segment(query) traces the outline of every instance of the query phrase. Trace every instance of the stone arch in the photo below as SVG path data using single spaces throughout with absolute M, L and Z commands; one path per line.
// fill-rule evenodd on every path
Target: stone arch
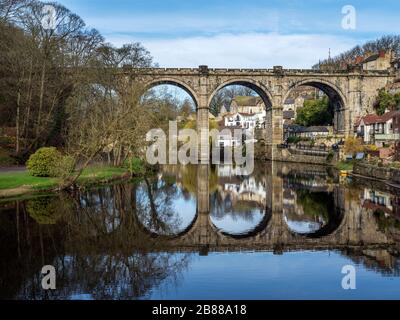
M 323 79 L 313 78 L 298 81 L 290 86 L 286 93 L 282 102 L 284 103 L 288 98 L 293 89 L 297 88 L 301 86 L 310 86 L 318 89 L 324 92 L 328 97 L 332 108 L 334 112 L 334 123 L 333 123 L 335 131 L 339 133 L 344 133 L 346 126 L 346 119 L 347 99 L 346 95 L 343 92 L 338 86 L 331 82 Z
M 267 109 L 272 108 L 273 102 L 273 98 L 271 94 L 267 88 L 266 88 L 260 83 L 251 79 L 245 78 L 234 78 L 236 79 L 231 79 L 227 81 L 226 81 L 215 88 L 212 92 L 209 97 L 208 103 L 208 107 L 210 105 L 213 99 L 218 92 L 219 91 L 231 85 L 239 85 L 244 86 L 253 90 L 261 97 Z
M 145 90 L 149 90 L 159 85 L 171 85 L 176 86 L 180 88 L 190 95 L 189 96 L 193 99 L 195 105 L 197 109 L 199 105 L 199 101 L 198 96 L 196 92 L 191 86 L 184 82 L 178 79 L 174 78 L 166 77 L 164 77 L 160 78 L 156 78 L 144 84 Z
M 283 101 L 287 100 L 292 90 L 300 86 L 312 86 L 317 88 L 323 91 L 332 90 L 338 94 L 343 101 L 344 104 L 347 104 L 347 100 L 346 96 L 343 92 L 338 86 L 331 82 L 323 79 L 313 78 L 310 78 L 298 81 L 290 86 L 287 91 L 284 97 Z

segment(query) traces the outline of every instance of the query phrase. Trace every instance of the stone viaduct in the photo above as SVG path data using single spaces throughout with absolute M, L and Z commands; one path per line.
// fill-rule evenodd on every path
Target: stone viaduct
M 348 135 L 352 132 L 354 123 L 356 118 L 372 111 L 374 101 L 379 90 L 394 80 L 395 74 L 391 70 L 385 71 L 365 71 L 358 69 L 347 71 L 329 71 L 287 69 L 277 66 L 272 69 L 210 69 L 206 66 L 201 66 L 197 69 L 183 68 L 156 68 L 123 70 L 124 74 L 131 77 L 133 81 L 138 81 L 148 89 L 161 84 L 169 84 L 177 86 L 186 91 L 193 99 L 197 108 L 197 126 L 200 137 L 200 160 L 204 163 L 208 163 L 209 159 L 208 137 L 209 121 L 209 106 L 216 93 L 221 89 L 230 85 L 242 85 L 250 88 L 257 92 L 263 100 L 267 108 L 266 135 L 266 157 L 271 160 L 278 160 L 282 158 L 281 151 L 277 146 L 283 142 L 283 105 L 293 89 L 303 85 L 311 86 L 319 89 L 328 95 L 331 107 L 334 111 L 334 125 L 335 133 L 344 136 Z

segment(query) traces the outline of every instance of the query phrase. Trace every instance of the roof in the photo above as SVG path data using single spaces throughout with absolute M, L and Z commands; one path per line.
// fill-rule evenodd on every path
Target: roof
M 381 116 L 380 116 L 376 114 L 370 114 L 363 117 L 359 120 L 356 123 L 357 127 L 362 121 L 367 125 L 369 125 L 377 123 L 384 123 L 393 118 L 396 116 L 400 115 L 400 111 L 390 111 Z
M 377 60 L 380 56 L 380 54 L 374 54 L 370 56 L 363 61 L 363 63 L 366 63 L 371 62 Z
M 322 132 L 326 133 L 330 131 L 329 130 L 326 126 L 317 126 L 305 127 L 301 126 L 294 124 L 296 125 L 287 125 L 287 127 L 286 127 L 289 131 L 298 133 L 315 132 Z
M 253 114 L 247 113 L 235 112 L 237 113 L 228 113 L 223 116 L 224 118 L 238 116 L 236 115 L 240 115 L 244 117 L 251 117 L 257 115 L 256 113 L 251 113 Z
M 238 106 L 256 106 L 264 101 L 259 97 L 249 96 L 236 96 L 233 101 L 237 103 Z
M 283 119 L 291 119 L 295 118 L 295 112 L 293 111 L 284 111 L 283 114 Z
M 312 126 L 310 127 L 306 127 L 303 132 L 329 132 L 329 129 L 327 127 L 323 126 Z
M 295 99 L 291 98 L 288 98 L 285 102 L 284 104 L 289 105 L 290 104 L 294 104 L 295 103 Z
M 285 128 L 291 132 L 304 132 L 305 127 L 300 126 L 300 125 L 295 124 L 291 124 L 289 125 L 284 125 Z

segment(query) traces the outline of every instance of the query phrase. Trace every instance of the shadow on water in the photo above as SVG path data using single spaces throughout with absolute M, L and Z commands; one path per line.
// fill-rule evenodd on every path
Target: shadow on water
M 84 191 L 78 194 L 64 194 L 49 196 L 40 196 L 28 200 L 0 203 L 0 299 L 145 299 L 165 290 L 167 298 L 171 288 L 177 288 L 191 276 L 191 268 L 198 264 L 198 253 L 209 262 L 214 252 L 228 252 L 232 254 L 259 251 L 268 253 L 301 252 L 320 250 L 332 250 L 376 273 L 398 276 L 398 245 L 400 241 L 399 196 L 391 192 L 378 190 L 367 185 L 343 183 L 324 167 L 283 164 L 259 163 L 251 176 L 240 176 L 233 166 L 202 167 L 190 166 L 183 167 L 171 166 L 162 168 L 157 177 L 141 181 Z M 57 272 L 57 291 L 42 291 L 40 270 L 45 265 L 54 265 Z M 207 270 L 212 274 L 214 268 L 210 265 Z

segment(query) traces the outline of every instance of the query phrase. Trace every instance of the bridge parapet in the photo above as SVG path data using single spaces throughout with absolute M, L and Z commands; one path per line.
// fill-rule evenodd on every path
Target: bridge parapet
M 232 76 L 245 74 L 271 76 L 277 73 L 277 67 L 261 69 L 241 68 L 209 68 L 206 66 L 201 66 L 202 68 L 129 68 L 126 67 L 121 69 L 125 72 L 134 72 L 138 74 L 149 75 L 181 74 L 182 75 L 200 75 L 203 68 L 206 67 L 209 75 L 232 75 Z M 328 76 L 330 75 L 335 76 L 361 76 L 390 76 L 395 74 L 390 70 L 349 70 L 331 70 L 299 69 L 288 69 L 280 68 L 279 72 L 285 75 L 305 75 Z

